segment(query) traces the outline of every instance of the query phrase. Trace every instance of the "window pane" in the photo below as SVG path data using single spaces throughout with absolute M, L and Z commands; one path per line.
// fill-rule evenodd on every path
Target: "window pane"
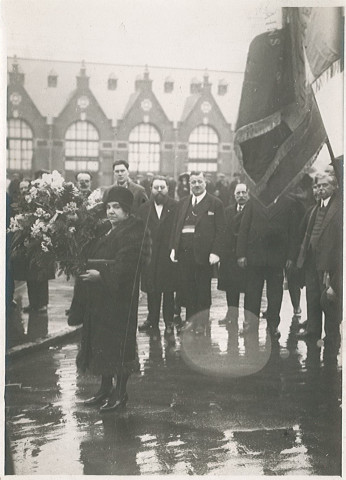
M 151 124 L 142 124 L 138 125 L 130 132 L 129 139 L 129 163 L 131 168 L 135 171 L 151 171 L 158 172 L 160 168 L 160 136 L 158 131 Z
M 21 170 L 30 170 L 32 165 L 33 147 L 33 133 L 29 125 L 25 121 L 18 119 L 9 119 L 7 124 L 8 140 L 8 150 L 7 154 L 9 161 L 9 168 Z

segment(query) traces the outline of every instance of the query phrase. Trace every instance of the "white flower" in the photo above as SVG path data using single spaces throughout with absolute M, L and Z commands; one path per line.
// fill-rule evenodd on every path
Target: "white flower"
M 25 218 L 23 214 L 19 214 L 10 219 L 10 224 L 7 231 L 9 232 L 13 232 L 24 229 L 23 228 L 23 225 L 22 227 L 21 222 Z
M 92 208 L 97 204 L 102 202 L 102 199 L 103 197 L 101 189 L 97 188 L 99 189 L 94 190 L 88 197 L 87 202 L 87 209 L 91 209 Z
M 51 174 L 43 174 L 42 177 L 42 181 L 46 184 L 50 186 L 54 190 L 60 190 L 62 187 L 65 181 L 64 179 L 58 171 L 54 170 Z
M 74 202 L 68 202 L 63 208 L 63 212 L 66 213 L 71 212 L 73 213 L 77 211 L 77 204 Z
M 32 237 L 37 238 L 43 237 L 42 236 L 42 234 L 47 232 L 49 228 L 48 225 L 41 220 L 39 219 L 37 219 L 31 228 L 31 233 Z
M 70 233 L 74 233 L 76 230 L 76 228 L 72 226 L 70 228 L 69 226 L 69 231 Z
M 50 218 L 50 214 L 46 212 L 46 211 L 41 208 L 37 208 L 35 212 L 34 211 L 34 215 L 38 217 L 39 218 L 49 219 Z
M 42 237 L 44 242 L 45 242 L 46 245 L 51 246 L 52 246 L 52 242 L 51 238 L 44 234 L 43 233 L 43 237 Z
M 49 250 L 47 246 L 44 242 L 41 242 L 41 248 L 43 251 L 44 252 L 48 252 Z

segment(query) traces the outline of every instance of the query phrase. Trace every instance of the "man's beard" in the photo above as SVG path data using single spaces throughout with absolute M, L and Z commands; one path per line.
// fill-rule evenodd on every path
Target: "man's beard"
M 154 199 L 156 204 L 159 205 L 165 204 L 164 203 L 166 199 L 165 195 L 163 195 L 163 194 L 159 192 L 155 197 L 155 199 Z

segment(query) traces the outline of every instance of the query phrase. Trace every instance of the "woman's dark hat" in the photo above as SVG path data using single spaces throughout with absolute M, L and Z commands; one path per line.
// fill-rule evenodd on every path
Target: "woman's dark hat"
M 117 186 L 113 186 L 104 192 L 103 199 L 103 203 L 118 202 L 122 206 L 124 206 L 131 210 L 133 202 L 134 197 L 131 191 L 125 187 Z

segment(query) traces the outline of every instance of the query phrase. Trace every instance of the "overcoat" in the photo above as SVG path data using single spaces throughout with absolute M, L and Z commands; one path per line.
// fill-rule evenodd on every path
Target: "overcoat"
M 340 262 L 342 250 L 342 202 L 340 194 L 336 193 L 331 197 L 316 244 L 316 250 L 315 254 L 316 264 L 316 269 L 322 271 L 335 270 Z M 305 262 L 319 203 L 311 210 L 307 219 L 307 224 L 304 237 L 301 246 L 297 262 L 298 268 L 302 268 Z M 331 256 L 329 252 L 333 252 Z
M 247 204 L 240 227 L 237 245 L 237 258 L 246 257 L 248 265 L 260 267 L 280 267 L 284 268 L 287 260 L 292 260 L 296 257 L 298 225 L 297 212 L 295 201 L 287 197 L 280 197 L 276 203 L 269 208 L 262 207 L 255 199 L 251 199 Z
M 156 211 L 153 198 L 141 206 L 138 212 L 138 216 L 143 220 L 150 233 L 152 243 L 152 247 L 150 263 L 143 268 L 141 278 L 141 290 L 144 292 L 171 292 L 176 291 L 178 282 L 177 277 L 177 265 L 170 260 L 170 238 L 172 230 L 174 217 L 178 202 L 168 197 L 163 206 L 162 212 L 159 219 Z
M 137 315 L 139 291 L 139 278 L 142 264 L 149 255 L 149 241 L 145 233 L 144 223 L 139 219 L 130 216 L 101 238 L 96 240 L 89 250 L 89 268 L 98 270 L 101 275 L 101 280 L 94 282 L 83 282 L 88 291 L 84 313 L 81 346 L 77 359 L 77 366 L 83 371 L 89 369 L 92 373 L 104 375 L 113 375 L 124 367 L 131 369 L 135 366 L 136 346 Z
M 246 206 L 241 211 L 237 212 L 237 205 L 233 205 L 225 208 L 226 225 L 224 245 L 224 251 L 221 257 L 218 281 L 218 289 L 226 291 L 236 289 L 237 291 L 244 292 L 246 284 L 246 269 L 240 268 L 237 263 L 237 259 L 236 250 L 239 230 L 241 222 Z
M 209 265 L 209 256 L 212 252 L 220 257 L 223 252 L 223 248 L 225 225 L 224 207 L 221 201 L 207 192 L 200 204 L 199 212 L 196 220 L 195 231 L 193 235 L 193 248 L 195 263 L 202 265 Z M 191 195 L 187 196 L 179 202 L 175 216 L 171 240 L 171 249 L 175 249 L 179 261 L 179 245 L 187 210 L 191 202 Z

